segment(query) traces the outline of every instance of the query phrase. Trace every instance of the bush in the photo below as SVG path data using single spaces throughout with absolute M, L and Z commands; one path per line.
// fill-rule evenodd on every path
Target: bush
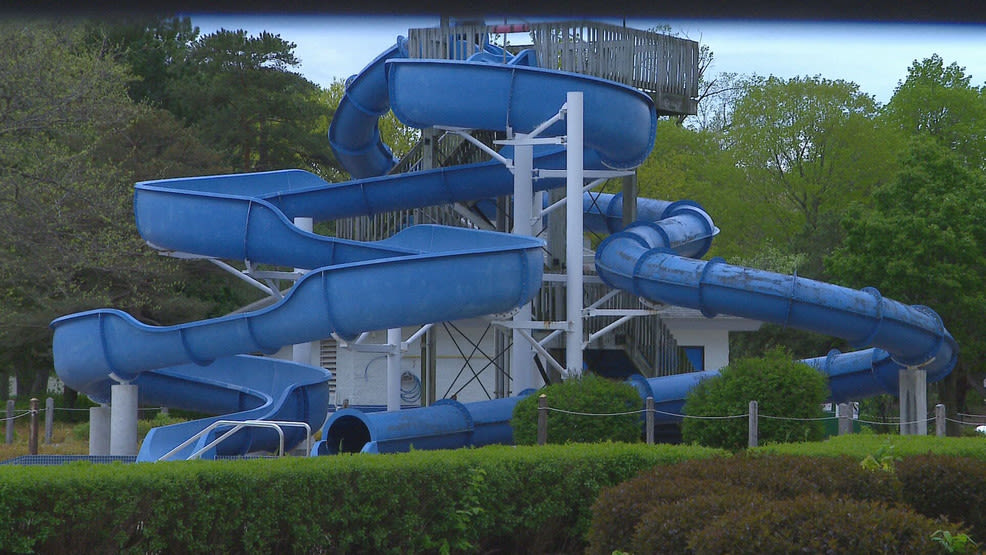
M 867 471 L 857 460 L 849 457 L 755 456 L 742 454 L 732 457 L 718 457 L 686 461 L 645 471 L 624 483 L 601 490 L 592 510 L 592 520 L 587 536 L 590 554 L 609 554 L 616 550 L 628 550 L 632 552 L 684 552 L 688 534 L 705 525 L 707 520 L 741 505 L 753 503 L 760 499 L 790 499 L 808 494 L 819 496 L 844 497 L 865 501 L 895 503 L 901 499 L 901 486 L 893 473 Z
M 922 554 L 938 551 L 931 537 L 938 530 L 949 525 L 918 514 L 907 508 L 893 507 L 877 502 L 863 501 L 811 494 L 788 499 L 767 501 L 760 505 L 747 505 L 713 519 L 690 535 L 687 546 L 696 554 L 717 554 L 722 553 L 747 554 L 780 553 L 909 553 Z
M 635 528 L 642 517 L 656 506 L 663 504 L 669 505 L 697 494 L 706 489 L 710 481 L 683 475 L 677 471 L 679 464 L 643 472 L 637 476 L 623 483 L 601 490 L 592 508 L 592 521 L 586 537 L 589 544 L 587 553 L 591 555 L 609 555 L 615 551 L 627 549 Z
M 929 517 L 944 516 L 955 522 L 962 522 L 970 527 L 970 533 L 977 541 L 986 540 L 986 466 L 981 459 L 951 456 L 931 455 L 921 455 L 902 459 L 896 466 L 896 472 L 903 485 L 903 499 L 917 511 Z
M 122 464 L 71 464 L 55 467 L 7 467 L 0 475 L 0 552 L 69 553 L 436 553 L 440 552 L 571 553 L 584 551 L 590 504 L 601 488 L 625 481 L 643 469 L 723 453 L 699 447 L 595 444 L 588 445 L 528 447 L 495 446 L 473 449 L 422 451 L 391 455 L 342 455 L 333 457 Z
M 551 411 L 548 415 L 548 443 L 563 444 L 571 442 L 586 443 L 609 441 L 630 443 L 640 441 L 642 433 L 642 416 L 637 411 L 643 410 L 643 402 L 637 390 L 631 385 L 590 374 L 586 374 L 581 378 L 547 386 L 539 392 L 547 396 L 549 407 L 573 412 L 593 414 L 604 414 L 631 413 L 612 416 L 588 416 Z M 515 444 L 532 445 L 536 443 L 538 394 L 525 397 L 515 405 L 511 422 Z
M 792 418 L 811 419 L 824 417 L 820 407 L 829 394 L 825 375 L 802 363 L 792 360 L 790 354 L 780 349 L 774 349 L 761 358 L 740 359 L 722 369 L 719 375 L 701 382 L 688 393 L 684 408 L 688 416 L 724 416 L 748 413 L 750 401 L 757 400 L 761 414 L 780 417 L 785 419 L 759 419 L 759 437 L 761 441 L 772 442 L 812 441 L 821 439 L 824 434 L 823 420 L 787 420 Z M 707 446 L 738 450 L 748 445 L 748 421 L 744 418 L 718 419 L 686 418 L 682 424 L 682 440 Z
M 751 511 L 763 505 L 767 500 L 762 494 L 735 487 L 717 487 L 714 492 L 704 491 L 672 503 L 660 503 L 642 516 L 632 535 L 630 543 L 630 552 L 641 555 L 652 553 L 688 553 L 688 541 L 691 533 L 702 528 L 712 520 L 725 513 L 737 511 Z

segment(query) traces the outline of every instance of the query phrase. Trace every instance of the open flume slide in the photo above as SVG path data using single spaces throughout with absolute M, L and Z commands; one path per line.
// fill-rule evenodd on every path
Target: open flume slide
M 695 308 L 710 317 L 720 312 L 846 338 L 857 347 L 873 346 L 877 348 L 804 360 L 828 376 L 833 401 L 858 399 L 882 393 L 897 394 L 899 368 L 920 367 L 928 372 L 928 381 L 943 379 L 956 363 L 958 347 L 933 310 L 885 299 L 874 289 L 855 290 L 805 279 L 733 266 L 717 259 L 700 262 L 717 230 L 708 214 L 695 202 L 639 199 L 638 214 L 643 220 L 622 232 L 621 197 L 586 193 L 585 226 L 599 232 L 611 233 L 596 253 L 597 272 L 607 284 L 653 301 Z M 528 101 L 537 105 L 546 94 L 559 106 L 565 90 L 583 90 L 587 77 L 539 69 L 551 80 L 522 83 L 529 75 L 508 64 L 406 60 L 393 56 L 375 60 L 376 84 L 367 79 L 353 94 L 358 95 L 375 86 L 376 99 L 391 102 L 395 115 L 407 124 L 423 127 L 428 122 L 463 128 L 527 131 L 551 114 L 541 111 L 531 120 L 521 120 Z M 364 413 L 349 409 L 334 413 L 324 425 L 323 438 L 312 454 L 347 452 L 393 452 L 416 448 L 450 448 L 512 442 L 508 421 L 519 397 L 476 403 L 443 400 L 431 407 L 388 413 Z M 641 164 L 654 141 L 655 120 L 635 110 L 640 107 L 613 109 L 605 94 L 586 96 L 586 167 L 594 167 L 597 161 L 612 168 L 629 168 Z M 717 374 L 716 370 L 649 379 L 634 375 L 630 380 L 643 398 L 654 397 L 658 411 L 680 414 L 688 391 L 702 380 Z M 558 123 L 545 134 L 563 134 Z M 634 141 L 642 150 L 627 149 L 626 140 Z M 390 94 L 385 97 L 380 87 L 385 79 Z M 665 415 L 657 420 L 673 421 L 679 418 Z M 505 194 L 501 188 L 488 195 Z
M 434 226 L 413 226 L 383 241 L 360 243 L 300 231 L 290 219 L 310 216 L 317 221 L 455 201 L 478 200 L 512 192 L 512 174 L 498 161 L 387 176 L 394 158 L 380 140 L 376 119 L 390 108 L 405 124 L 530 132 L 557 112 L 569 91 L 584 92 L 586 167 L 632 168 L 643 162 L 653 145 L 657 119 L 652 99 L 635 89 L 602 79 L 532 67 L 532 53 L 511 57 L 486 51 L 472 61 L 411 60 L 400 41 L 350 81 L 328 135 L 338 158 L 357 179 L 332 185 L 302 170 L 161 180 L 136 185 L 135 210 L 139 233 L 156 249 L 310 269 L 278 303 L 257 311 L 173 326 L 148 326 L 117 310 L 103 309 L 66 316 L 53 321 L 55 368 L 67 385 L 104 401 L 113 382 L 137 383 L 143 400 L 222 414 L 222 418 L 300 420 L 317 427 L 327 414 L 327 373 L 320 369 L 243 355 L 337 335 L 349 339 L 361 332 L 505 312 L 529 301 L 541 286 L 542 240 L 490 232 Z M 883 369 L 897 364 L 924 365 L 931 379 L 941 378 L 954 364 L 957 348 L 933 312 L 881 299 L 874 291 L 857 291 L 694 259 L 703 256 L 716 229 L 703 209 L 690 202 L 641 201 L 641 214 L 656 221 L 619 232 L 616 197 L 595 196 L 586 222 L 613 234 L 597 252 L 597 270 L 608 284 L 654 300 L 698 308 L 707 314 L 729 313 L 811 329 L 887 349 L 826 357 L 815 365 L 830 375 L 836 399 L 893 390 L 897 376 Z M 509 442 L 513 398 L 473 403 L 446 401 L 424 408 L 368 415 L 349 409 L 331 415 L 312 454 L 352 451 L 380 452 Z M 668 409 L 679 407 L 688 389 L 708 373 L 632 381 Z M 138 460 L 156 460 L 210 421 L 154 430 L 143 443 Z M 274 435 L 264 430 L 246 432 L 206 456 L 243 453 L 269 446 Z M 537 148 L 536 168 L 564 168 L 564 148 Z M 561 186 L 563 179 L 537 179 L 535 188 Z M 563 134 L 562 122 L 545 132 Z

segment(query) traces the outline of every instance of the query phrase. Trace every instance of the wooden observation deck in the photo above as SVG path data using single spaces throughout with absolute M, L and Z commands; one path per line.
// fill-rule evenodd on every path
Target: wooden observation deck
M 699 44 L 695 41 L 658 33 L 592 21 L 563 21 L 517 24 L 458 23 L 452 26 L 408 29 L 408 53 L 411 58 L 459 59 L 472 54 L 487 36 L 496 45 L 495 37 L 521 32 L 529 33 L 531 44 L 525 46 L 535 50 L 539 67 L 595 76 L 635 87 L 651 95 L 654 100 L 659 115 L 693 115 L 697 110 Z M 449 41 L 452 36 L 463 42 Z M 455 52 L 460 47 L 465 52 Z

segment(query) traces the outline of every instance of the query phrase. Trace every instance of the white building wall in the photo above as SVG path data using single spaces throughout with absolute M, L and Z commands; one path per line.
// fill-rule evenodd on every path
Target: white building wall
M 717 370 L 727 365 L 729 361 L 729 331 L 718 329 L 685 329 L 672 331 L 679 347 L 704 346 L 704 370 Z
M 451 334 L 439 323 L 431 329 L 437 334 L 437 363 L 435 392 L 438 399 L 455 396 L 458 401 L 471 402 L 491 399 L 494 393 L 495 369 L 483 353 L 493 357 L 494 351 L 493 330 L 487 331 L 487 322 L 480 320 L 455 321 Z M 340 347 L 337 352 L 336 387 L 335 403 L 340 406 L 346 399 L 351 404 L 368 405 L 385 405 L 387 364 L 385 353 L 364 352 Z M 423 392 L 421 388 L 421 346 L 419 341 L 413 344 L 402 354 L 401 369 L 406 375 L 402 378 L 403 404 L 419 405 Z M 386 343 L 386 330 L 371 332 L 363 345 Z M 420 328 L 403 328 L 402 337 L 407 338 Z M 467 367 L 460 350 L 467 355 L 474 354 Z M 474 343 L 479 343 L 478 349 L 460 335 L 460 330 Z

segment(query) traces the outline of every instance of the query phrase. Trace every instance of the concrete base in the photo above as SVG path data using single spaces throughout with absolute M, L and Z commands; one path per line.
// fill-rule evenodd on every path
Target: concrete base
M 138 390 L 136 385 L 126 384 L 111 385 L 110 455 L 119 456 L 131 456 L 137 453 Z
M 900 435 L 927 435 L 927 375 L 925 370 L 909 368 L 899 370 Z
M 111 410 L 109 406 L 103 405 L 90 408 L 89 429 L 89 456 L 106 456 L 110 454 L 110 438 Z

